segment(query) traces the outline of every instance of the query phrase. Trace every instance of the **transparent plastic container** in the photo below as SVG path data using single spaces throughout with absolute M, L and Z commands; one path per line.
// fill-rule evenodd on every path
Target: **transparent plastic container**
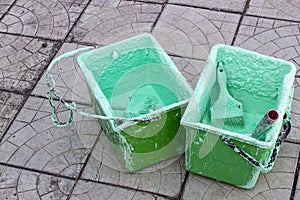
M 191 96 L 192 90 L 188 84 L 169 57 L 157 42 L 151 34 L 143 34 L 138 36 L 116 43 L 107 46 L 95 48 L 84 52 L 77 56 L 77 63 L 84 76 L 96 115 L 87 114 L 82 112 L 76 112 L 97 118 L 105 134 L 111 143 L 118 155 L 125 171 L 133 172 L 163 161 L 183 154 L 185 149 L 185 129 L 179 124 L 184 111 Z M 49 72 L 52 66 L 61 59 L 75 54 L 82 50 L 79 49 L 68 53 L 53 61 L 47 72 Z M 71 111 L 76 109 L 71 104 L 67 104 Z
M 272 169 L 277 154 L 281 143 L 290 131 L 290 109 L 293 92 L 293 84 L 295 72 L 295 68 L 292 63 L 235 47 L 220 44 L 213 47 L 207 60 L 202 73 L 190 102 L 181 121 L 187 131 L 185 160 L 186 158 L 186 167 L 188 171 L 248 189 L 253 188 L 261 172 L 267 172 Z M 211 120 L 211 108 L 215 101 L 220 91 L 218 87 L 216 76 L 216 69 L 218 61 L 224 63 L 227 76 L 227 88 L 229 92 L 235 99 L 243 104 L 244 112 L 243 118 L 244 122 L 243 126 L 237 126 L 225 123 L 216 125 Z M 269 109 L 276 109 L 279 115 L 278 120 L 264 134 L 259 140 L 251 137 L 251 133 Z

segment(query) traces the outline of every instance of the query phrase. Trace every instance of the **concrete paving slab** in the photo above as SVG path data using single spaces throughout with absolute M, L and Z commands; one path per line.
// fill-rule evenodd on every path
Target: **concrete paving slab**
M 298 84 L 299 80 L 299 78 L 296 78 L 295 80 L 294 87 L 294 91 L 293 100 L 292 109 L 295 113 L 299 114 L 299 111 L 297 110 L 299 106 L 298 102 L 300 101 L 300 93 L 299 95 L 300 89 L 300 85 Z
M 161 3 L 162 4 L 167 2 L 167 0 L 125 0 L 128 1 L 138 1 L 142 2 L 155 3 Z
M 17 1 L 7 14 L 3 18 L 0 22 L 0 31 L 4 32 L 20 34 L 30 36 L 47 38 L 54 39 L 64 39 L 71 28 L 85 7 L 89 0 L 51 0 L 47 1 L 39 0 L 17 0 Z
M 247 14 L 269 17 L 278 19 L 282 19 L 300 21 L 300 6 L 299 8 L 300 1 L 298 0 L 288 1 L 290 0 L 251 0 Z
M 3 91 L 0 91 L 0 140 L 11 122 L 14 120 L 15 116 L 19 109 L 22 105 L 24 100 L 24 97 L 21 95 L 16 94 Z
M 267 55 L 279 58 L 293 62 L 299 70 L 300 57 L 299 56 L 300 49 L 299 48 L 299 40 L 300 30 L 299 32 L 300 23 L 296 23 L 290 22 L 271 19 L 260 18 L 256 17 L 244 16 L 243 20 L 236 39 L 234 43 L 235 46 L 239 46 L 243 48 Z
M 234 186 L 223 183 L 194 174 L 189 174 L 189 175 L 184 191 L 183 199 L 187 200 L 198 199 L 237 199 L 241 200 L 254 199 L 259 199 L 272 200 L 277 199 L 286 200 L 290 199 L 293 184 L 294 176 L 298 160 L 299 146 L 298 144 L 284 143 L 281 148 L 280 152 L 275 163 L 274 167 L 271 172 L 265 174 L 261 174 L 256 185 L 253 189 L 249 190 L 242 189 Z
M 36 39 L 25 37 L 3 34 L 0 33 L 0 89 L 3 89 L 11 91 L 15 91 L 21 93 L 26 93 L 31 90 L 32 90 L 38 79 L 40 75 L 43 71 L 46 65 L 57 50 L 57 43 Z
M 246 0 L 204 0 L 169 0 L 168 3 L 172 3 L 189 6 L 197 6 L 205 8 L 214 9 L 222 9 L 227 11 L 231 11 L 242 12 L 246 3 Z
M 287 141 L 296 142 L 300 141 L 300 137 L 299 135 L 300 129 L 296 127 L 292 127 L 290 135 L 287 137 Z
M 292 111 L 291 115 L 291 119 L 292 127 L 291 132 L 287 139 L 288 140 L 295 142 L 299 142 L 300 140 L 299 132 L 300 130 L 300 115 L 295 113 Z M 299 102 L 295 100 L 292 101 L 295 102 L 298 104 L 299 104 Z
M 34 200 L 39 199 L 56 199 L 65 200 L 70 193 L 73 186 L 74 182 L 73 180 L 66 179 L 44 174 L 24 170 L 0 165 L 0 172 L 1 176 L 0 181 L 0 195 L 1 199 L 6 200 L 30 199 Z
M 116 0 L 112 1 L 106 1 L 99 4 L 97 0 L 92 0 L 90 5 L 87 8 L 77 23 L 69 38 L 71 40 L 89 43 L 104 45 L 108 44 L 125 39 L 143 32 L 150 32 L 152 28 L 162 9 L 162 5 L 158 4 L 152 4 L 140 2 L 128 1 L 120 1 Z
M 89 104 L 90 102 L 89 94 L 85 82 L 85 80 L 76 62 L 76 55 L 62 60 L 49 72 L 52 76 L 56 83 L 56 90 L 60 91 L 60 95 L 64 100 L 74 101 L 78 103 L 82 103 Z M 47 92 L 48 88 L 46 81 L 46 75 L 44 74 L 32 92 L 32 95 L 37 95 L 46 97 Z M 75 44 L 65 43 L 56 55 L 56 57 L 61 55 L 65 53 L 79 48 L 86 47 L 86 46 Z
M 298 175 L 298 178 L 296 187 L 295 194 L 294 198 L 295 200 L 300 199 L 300 176 L 299 178 L 300 175 Z
M 199 77 L 202 71 L 205 64 L 205 61 L 192 59 L 179 57 L 173 56 L 171 56 L 171 58 L 177 67 L 191 87 L 194 89 L 199 79 Z
M 171 159 L 135 173 L 129 173 L 124 171 L 116 154 L 114 150 L 108 140 L 105 136 L 101 134 L 100 138 L 96 145 L 88 162 L 84 170 L 81 178 L 86 180 L 90 180 L 98 182 L 111 184 L 123 186 L 164 195 L 172 197 L 176 197 L 179 193 L 183 181 L 186 173 L 186 171 L 183 165 L 184 161 L 183 157 L 179 158 Z
M 206 60 L 207 57 L 211 48 L 214 44 L 221 43 L 230 44 L 232 41 L 241 15 L 236 14 L 213 11 L 202 9 L 171 5 L 167 5 L 163 11 L 153 31 L 153 33 L 163 48 L 170 54 L 185 57 Z
M 299 78 L 296 78 L 296 80 L 294 86 L 295 87 L 294 92 L 294 97 L 292 103 L 292 109 L 291 107 L 292 113 L 291 115 L 292 119 L 292 128 L 291 133 L 288 138 L 288 140 L 290 140 L 294 142 L 299 142 L 300 140 L 300 134 L 299 136 L 300 128 L 300 91 Z
M 295 88 L 294 93 L 294 97 L 293 95 L 294 99 L 294 103 L 293 107 L 295 108 L 298 108 L 298 103 L 300 100 L 300 85 L 297 84 L 298 79 L 296 79 L 296 84 L 294 84 Z M 296 109 L 294 111 L 295 113 L 299 113 L 300 112 Z
M 9 7 L 13 4 L 14 0 L 2 0 L 0 3 L 0 18 L 8 11 Z
M 75 118 L 75 122 L 72 126 L 63 128 L 58 128 L 54 126 L 51 120 L 51 115 L 49 102 L 46 99 L 30 97 L 23 107 L 16 119 L 8 130 L 0 144 L 0 162 L 22 167 L 39 170 L 72 177 L 77 177 L 87 156 L 95 141 L 97 136 L 100 132 L 100 128 L 97 121 L 76 115 Z M 58 113 L 60 120 L 67 119 L 68 115 L 67 111 L 59 108 Z M 85 106 L 77 105 L 79 109 L 89 112 L 91 109 Z
M 131 190 L 124 188 L 102 184 L 91 182 L 85 181 L 79 180 L 71 196 L 70 200 L 112 200 L 121 199 L 142 200 L 140 199 L 147 200 L 164 200 L 165 198 L 156 195 L 143 192 L 139 192 L 131 189 Z

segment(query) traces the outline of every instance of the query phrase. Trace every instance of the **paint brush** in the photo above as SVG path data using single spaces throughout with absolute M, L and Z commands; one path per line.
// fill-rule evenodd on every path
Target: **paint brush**
M 217 99 L 211 108 L 211 118 L 212 124 L 228 124 L 231 126 L 243 126 L 244 122 L 243 118 L 244 114 L 243 109 L 243 104 L 238 101 L 231 96 L 227 89 L 227 78 L 225 66 L 223 62 L 218 62 L 217 67 L 216 73 L 217 77 L 217 81 L 219 85 L 220 90 L 219 95 Z

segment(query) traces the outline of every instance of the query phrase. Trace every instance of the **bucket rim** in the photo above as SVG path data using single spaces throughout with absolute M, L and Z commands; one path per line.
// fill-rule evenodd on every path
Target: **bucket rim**
M 215 134 L 220 136 L 223 137 L 223 136 L 227 138 L 232 139 L 245 143 L 252 145 L 254 145 L 261 148 L 268 149 L 274 147 L 276 141 L 271 141 L 267 142 L 258 140 L 248 135 L 235 132 L 226 130 L 219 128 L 206 124 L 181 121 L 181 124 L 186 127 L 192 128 L 196 131 L 200 130 Z
M 150 113 L 151 114 L 149 115 L 158 116 L 158 118 L 161 114 L 165 114 L 170 111 L 172 111 L 178 108 L 182 108 L 186 107 L 188 103 L 190 100 L 190 98 L 183 100 L 160 108 Z M 138 122 L 131 121 L 127 120 L 129 121 L 124 121 L 126 122 L 114 128 L 115 131 L 122 131 L 122 130 L 131 126 L 140 123 Z M 148 112 L 148 114 L 145 114 L 138 116 L 142 118 L 148 115 L 150 114 Z M 129 117 L 128 119 L 130 119 Z

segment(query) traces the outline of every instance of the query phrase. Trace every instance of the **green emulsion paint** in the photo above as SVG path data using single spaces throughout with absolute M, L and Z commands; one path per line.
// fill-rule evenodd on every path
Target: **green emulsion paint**
M 155 110 L 160 107 L 170 105 L 184 99 L 187 95 L 187 91 L 183 85 L 179 86 L 180 82 L 172 86 L 164 76 L 172 78 L 172 74 L 175 82 L 176 78 L 172 73 L 172 69 L 168 65 L 161 62 L 158 52 L 155 48 L 145 48 L 141 49 L 137 49 L 121 54 L 120 52 L 117 57 L 115 51 L 111 56 L 111 62 L 107 61 L 107 65 L 103 66 L 103 68 L 92 65 L 89 68 L 92 72 L 100 88 L 102 89 L 103 93 L 110 103 L 115 116 L 136 117 L 146 113 L 150 110 Z M 183 95 L 179 93 L 183 91 Z M 145 108 L 138 107 L 139 105 Z M 142 98 L 137 98 L 139 96 Z
M 237 126 L 227 123 L 223 123 L 221 128 L 243 134 L 250 134 L 255 128 L 259 121 L 269 109 L 277 109 L 280 99 L 279 99 L 282 87 L 282 82 L 284 77 L 290 70 L 290 65 L 283 63 L 269 60 L 266 58 L 255 59 L 252 55 L 240 55 L 240 52 L 233 50 L 229 51 L 224 48 L 219 48 L 217 55 L 217 62 L 221 61 L 225 63 L 228 81 L 227 88 L 230 94 L 237 100 L 243 104 L 244 112 L 244 126 Z M 210 93 L 210 99 L 207 106 L 209 108 L 215 103 L 220 91 L 219 86 L 216 81 Z M 209 109 L 207 109 L 199 122 L 211 125 L 211 113 Z
M 170 105 L 173 103 L 177 102 L 178 100 L 174 93 L 171 91 L 166 87 L 155 83 L 151 83 L 151 84 L 144 85 L 136 89 L 129 98 L 128 106 L 127 109 L 126 114 L 130 117 L 137 117 L 141 115 L 146 114 L 152 111 L 157 110 L 165 106 Z
M 101 88 L 102 88 L 103 92 L 107 99 L 112 99 L 114 92 L 116 96 L 120 92 L 125 92 L 129 90 L 135 90 L 136 81 L 139 77 L 149 79 L 149 76 L 153 76 L 156 74 L 154 68 L 151 74 L 145 72 L 137 75 L 138 71 L 134 72 L 134 68 L 140 67 L 142 66 L 146 67 L 150 67 L 156 64 L 161 64 L 159 59 L 157 59 L 157 51 L 153 48 L 144 48 L 142 49 L 138 49 L 134 50 L 121 54 L 116 57 L 116 56 L 112 54 L 112 58 L 110 62 L 107 66 L 102 73 L 95 74 L 95 78 Z M 128 76 L 126 81 L 131 83 L 130 87 L 125 91 L 114 91 L 116 85 L 120 83 L 120 81 L 124 76 Z M 95 69 L 99 71 L 99 68 Z M 130 76 L 127 75 L 129 72 Z

